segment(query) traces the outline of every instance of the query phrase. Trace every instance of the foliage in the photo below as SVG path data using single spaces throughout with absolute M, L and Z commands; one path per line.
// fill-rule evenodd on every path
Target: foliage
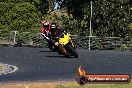
M 58 23 L 58 24 L 74 34 L 83 35 L 89 35 L 89 31 L 90 11 L 90 0 L 1 0 L 0 3 L 0 30 L 10 31 L 15 30 L 22 32 L 28 31 L 33 32 L 37 32 L 38 26 L 38 21 L 43 20 L 50 20 L 50 21 Z M 93 8 L 92 27 L 92 35 L 99 36 L 109 36 L 113 37 L 114 36 L 121 37 L 125 37 L 127 36 L 132 37 L 132 15 L 130 9 L 132 8 L 132 4 L 131 0 L 92 0 L 93 1 Z M 48 10 L 50 10 L 54 8 L 54 2 L 62 2 L 60 5 L 62 10 L 60 11 L 55 13 L 56 14 L 51 13 L 47 13 L 51 11 Z M 67 13 L 64 13 L 60 12 L 62 11 L 66 12 Z
M 74 34 L 85 35 L 85 31 L 83 32 L 78 32 L 86 29 L 87 21 L 86 23 L 84 19 L 81 23 L 81 25 L 78 25 L 78 21 L 71 16 L 67 16 L 69 15 L 66 13 L 56 12 L 52 12 L 49 16 L 49 14 L 44 16 L 43 18 L 45 18 L 42 20 L 49 20 L 50 22 L 54 22 L 58 24 L 58 26 L 60 26 L 71 33 L 72 34 Z M 78 29 L 78 26 L 81 27 L 79 31 Z M 82 28 L 84 29 L 81 29 Z
M 128 8 L 127 6 L 123 6 L 122 4 L 115 1 L 114 3 L 110 1 L 103 0 L 99 0 L 95 2 L 94 5 L 94 9 L 93 24 L 93 29 L 97 36 L 101 36 L 99 35 L 103 36 L 105 33 L 105 36 L 114 36 L 125 37 L 127 35 L 127 31 L 126 30 L 128 29 L 126 29 L 129 22 L 130 17 L 129 13 Z M 103 4 L 103 5 L 101 4 L 102 2 Z
M 93 10 L 92 25 L 93 33 L 91 34 L 98 36 L 113 36 L 124 37 L 129 34 L 129 35 L 132 34 L 131 30 L 129 30 L 130 26 L 128 28 L 128 24 L 132 23 L 130 21 L 130 20 L 132 16 L 129 12 L 129 8 L 131 7 L 131 0 L 99 0 L 92 0 L 93 2 Z M 90 18 L 90 0 L 64 0 L 62 7 L 63 6 L 67 7 L 67 12 L 70 14 L 72 14 L 73 18 L 77 20 L 78 21 L 78 25 L 80 25 L 81 21 L 87 22 L 87 26 L 84 31 L 86 31 L 86 29 L 89 29 L 89 23 L 88 25 Z M 78 28 L 79 30 L 81 29 L 79 28 Z
M 20 32 L 28 31 L 33 32 L 34 32 L 34 26 L 38 20 L 40 20 L 41 17 L 43 13 L 47 11 L 46 7 L 45 9 L 44 8 L 45 5 L 46 6 L 46 4 L 44 5 L 44 2 L 45 1 L 32 0 L 34 1 L 26 0 L 15 0 L 17 1 L 11 0 L 4 0 L 0 2 L 0 13 L 1 11 L 0 18 L 1 16 L 0 21 L 0 29 L 3 30 L 11 31 L 16 30 Z M 42 5 L 43 3 L 43 6 L 40 5 Z M 42 8 L 43 10 L 41 10 Z

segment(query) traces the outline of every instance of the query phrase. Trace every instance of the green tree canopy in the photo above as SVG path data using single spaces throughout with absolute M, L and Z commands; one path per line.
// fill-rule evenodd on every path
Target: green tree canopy
M 0 3 L 0 14 L 1 12 L 0 17 L 1 17 L 0 20 L 0 29 L 8 30 L 10 31 L 14 30 L 21 31 L 31 31 L 33 30 L 32 27 L 36 21 L 37 23 L 39 19 L 40 21 L 41 19 L 42 14 L 46 14 L 47 10 L 48 10 L 47 6 L 48 4 L 47 0 L 1 0 Z
M 49 18 L 53 18 L 55 22 L 57 22 L 61 23 L 61 26 L 63 26 L 66 28 L 71 30 L 72 31 L 82 35 L 87 35 L 89 34 L 89 30 L 90 10 L 90 0 L 1 0 L 0 3 L 0 29 L 9 30 L 28 31 L 30 31 L 35 30 L 31 27 L 39 20 Z M 132 1 L 130 0 L 92 0 L 93 1 L 93 8 L 92 27 L 92 34 L 96 36 L 113 36 L 124 37 L 127 35 L 131 36 L 132 32 L 131 30 L 132 16 L 131 11 L 128 9 L 132 8 Z M 47 13 L 48 11 L 54 8 L 54 2 L 62 2 L 60 5 L 64 12 L 64 10 L 69 14 L 69 18 L 68 16 L 59 16 L 59 14 L 55 14 L 58 16 L 52 16 L 51 14 Z
M 128 29 L 130 26 L 129 27 L 127 26 L 131 23 L 130 20 L 132 18 L 132 14 L 129 13 L 129 9 L 131 6 L 132 5 L 131 0 L 99 0 L 93 0 L 91 1 L 93 1 L 93 12 L 92 23 L 93 35 L 102 36 L 113 36 L 124 37 L 130 33 L 132 34 L 131 31 L 129 33 Z M 79 22 L 78 25 L 80 22 L 81 21 L 85 21 L 82 23 L 88 23 L 86 29 L 89 29 L 90 11 L 90 2 L 91 0 L 70 0 L 64 0 L 62 4 L 63 4 L 62 7 L 65 6 L 69 14 L 72 14 L 73 18 L 80 20 Z
M 7 3 L 1 2 L 0 5 L 1 17 L 0 21 L 1 19 L 0 23 L 1 27 L 0 25 L 0 29 L 11 30 L 9 31 L 14 30 L 23 31 L 27 31 L 31 30 L 31 25 L 32 27 L 33 23 L 39 19 L 41 15 L 39 11 L 38 11 L 34 5 L 28 2 L 18 3 Z

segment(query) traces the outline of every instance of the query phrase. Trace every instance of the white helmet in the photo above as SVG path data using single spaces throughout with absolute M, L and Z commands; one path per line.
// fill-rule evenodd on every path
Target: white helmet
M 53 24 L 52 23 L 51 28 L 56 28 L 56 26 L 57 25 Z

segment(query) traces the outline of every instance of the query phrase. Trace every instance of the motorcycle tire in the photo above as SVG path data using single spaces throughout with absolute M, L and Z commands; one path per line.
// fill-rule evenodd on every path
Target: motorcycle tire
M 57 47 L 53 45 L 51 49 L 53 53 L 54 52 L 57 52 Z
M 48 41 L 48 46 L 49 50 L 53 51 L 54 52 L 58 51 L 57 50 L 55 45 L 50 41 Z
M 72 55 L 76 58 L 78 58 L 78 55 L 76 51 L 73 47 L 69 45 L 69 49 L 71 54 Z
M 57 51 L 66 57 L 69 58 L 70 56 L 68 52 L 66 52 L 66 50 L 64 46 L 60 45 L 59 46 L 59 51 Z

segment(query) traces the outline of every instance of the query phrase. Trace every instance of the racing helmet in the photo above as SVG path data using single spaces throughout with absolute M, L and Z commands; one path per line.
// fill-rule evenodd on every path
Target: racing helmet
M 56 32 L 57 28 L 57 27 L 56 23 L 51 23 L 51 33 L 54 34 Z
M 47 28 L 45 27 L 49 27 L 49 22 L 47 20 L 42 22 L 43 26 L 43 27 Z
M 51 29 L 56 29 L 57 27 L 56 23 L 51 23 Z

